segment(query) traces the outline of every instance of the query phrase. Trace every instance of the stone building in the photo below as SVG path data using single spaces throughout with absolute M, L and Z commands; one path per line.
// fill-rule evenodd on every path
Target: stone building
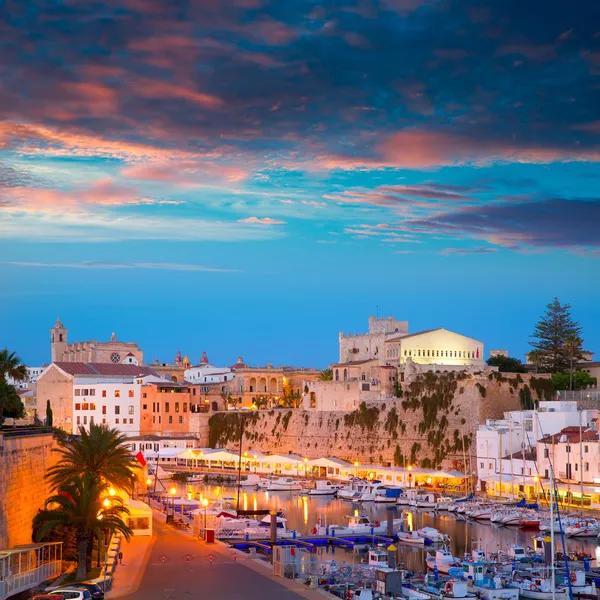
M 164 362 L 162 363 L 156 358 L 152 364 L 152 368 L 163 377 L 168 380 L 176 382 L 183 382 L 185 378 L 185 371 L 191 367 L 191 363 L 187 355 L 182 358 L 181 351 L 177 351 L 176 355 L 172 363 Z
M 72 343 L 68 343 L 68 330 L 58 318 L 54 326 L 50 329 L 51 341 L 51 354 L 52 362 L 109 363 L 117 364 L 121 363 L 134 364 L 143 364 L 143 352 L 134 342 L 118 342 L 114 332 L 109 342 L 99 342 L 95 340 Z
M 54 426 L 75 434 L 80 426 L 89 426 L 92 422 L 108 424 L 127 435 L 140 435 L 141 387 L 150 380 L 161 380 L 151 368 L 132 364 L 59 362 L 50 364 L 39 377 L 37 385 L 37 402 L 38 418 L 43 419 L 46 415 L 46 408 L 48 400 L 52 409 Z
M 339 363 L 376 359 L 382 361 L 384 354 L 384 345 L 386 340 L 390 337 L 408 333 L 408 321 L 397 321 L 392 317 L 378 318 L 380 317 L 369 316 L 369 331 L 365 334 L 346 334 L 342 332 L 339 333 Z

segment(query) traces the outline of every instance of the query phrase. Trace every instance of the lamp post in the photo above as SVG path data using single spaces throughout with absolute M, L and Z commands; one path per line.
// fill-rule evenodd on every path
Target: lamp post
M 148 505 L 150 505 L 150 489 L 152 482 L 153 481 L 149 478 L 147 478 L 146 483 L 147 489 Z
M 174 521 L 175 513 L 175 498 L 176 490 L 175 486 L 170 488 L 170 493 L 172 497 L 172 518 Z M 167 507 L 167 515 L 168 513 L 168 505 Z
M 408 476 L 409 489 L 412 488 L 412 465 L 408 465 L 407 469 L 408 471 Z
M 207 518 L 207 507 L 209 503 L 207 498 L 203 498 L 202 504 L 204 508 L 204 539 L 206 542 L 206 538 Z
M 354 462 L 355 472 L 355 477 L 358 478 L 358 472 L 359 462 L 357 461 Z
M 308 458 L 306 457 L 303 458 L 305 474 L 305 479 L 307 479 L 307 468 Z

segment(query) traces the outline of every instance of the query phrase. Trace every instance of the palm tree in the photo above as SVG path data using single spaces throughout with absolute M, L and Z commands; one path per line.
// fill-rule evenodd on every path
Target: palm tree
M 46 476 L 55 490 L 64 482 L 86 473 L 93 477 L 98 482 L 104 480 L 120 489 L 130 489 L 132 482 L 132 475 L 140 466 L 126 445 L 127 438 L 118 431 L 103 424 L 90 424 L 89 431 L 80 426 L 79 437 L 74 439 L 66 437 L 58 440 L 59 447 L 56 451 L 60 456 L 58 462 L 47 470 Z
M 36 541 L 41 541 L 48 532 L 61 526 L 69 526 L 75 528 L 78 560 L 76 579 L 82 581 L 87 576 L 87 549 L 94 535 L 100 539 L 103 529 L 107 529 L 113 533 L 121 532 L 128 541 L 132 532 L 123 520 L 123 516 L 129 514 L 129 510 L 122 504 L 122 500 L 117 496 L 111 496 L 109 500 L 102 500 L 108 497 L 108 484 L 101 482 L 88 472 L 59 486 L 57 493 L 46 500 L 44 509 L 35 516 L 33 522 Z
M 318 380 L 321 381 L 332 381 L 333 379 L 333 370 L 329 368 L 328 368 L 321 371 L 318 376 Z
M 11 378 L 15 381 L 22 381 L 26 379 L 28 374 L 25 365 L 22 363 L 20 358 L 13 352 L 9 353 L 7 348 L 0 350 L 0 377 L 4 379 L 6 377 Z

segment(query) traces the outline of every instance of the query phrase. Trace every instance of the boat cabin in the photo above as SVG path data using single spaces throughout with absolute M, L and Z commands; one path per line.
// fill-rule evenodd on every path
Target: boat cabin
M 515 544 L 511 544 L 508 548 L 508 556 L 516 560 L 523 560 L 527 558 L 525 549 L 521 546 Z
M 388 554 L 386 550 L 382 548 L 374 548 L 369 550 L 368 557 L 368 565 L 378 567 L 388 567 Z
M 348 527 L 352 528 L 355 527 L 368 525 L 367 526 L 373 525 L 372 524 L 368 516 L 364 515 L 359 516 L 347 516 L 348 522 Z

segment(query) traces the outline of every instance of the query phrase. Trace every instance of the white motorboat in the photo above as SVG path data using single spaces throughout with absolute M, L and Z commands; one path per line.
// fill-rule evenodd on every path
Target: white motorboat
M 281 477 L 269 481 L 266 487 L 267 491 L 300 491 L 302 488 L 302 483 L 290 477 Z
M 596 519 L 581 519 L 574 524 L 570 524 L 562 528 L 567 537 L 581 538 L 584 537 L 597 537 L 600 532 L 600 525 Z
M 481 521 L 490 521 L 493 513 L 493 507 L 489 505 L 480 505 L 469 512 L 468 517 L 474 520 Z
M 428 554 L 426 560 L 427 567 L 433 570 L 436 566 L 438 571 L 440 573 L 448 574 L 449 570 L 453 568 L 461 568 L 460 561 L 456 558 L 446 549 L 439 549 L 433 554 Z
M 326 525 L 320 522 L 316 524 L 311 533 L 314 535 L 328 535 L 332 536 L 355 535 L 385 535 L 387 532 L 387 521 L 371 521 L 369 517 L 365 515 L 355 516 L 346 516 L 349 522 L 345 525 L 334 524 Z M 398 531 L 401 527 L 403 519 L 394 519 L 392 526 L 394 533 Z
M 359 499 L 359 502 L 374 502 L 376 496 L 380 490 L 384 489 L 383 484 L 379 481 L 375 481 L 368 484 L 363 491 Z
M 570 570 L 570 579 L 571 589 L 575 597 L 587 597 L 595 599 L 597 598 L 597 590 L 593 577 L 590 583 L 586 583 L 586 573 L 582 570 Z M 567 585 L 566 578 L 565 579 L 565 585 Z
M 337 493 L 337 498 L 345 500 L 358 501 L 362 493 L 369 484 L 365 480 L 359 479 L 352 479 L 350 484 L 339 489 Z
M 402 595 L 410 600 L 438 600 L 453 599 L 476 598 L 476 594 L 468 591 L 467 582 L 458 580 L 441 581 L 433 582 L 426 576 L 426 580 L 422 583 L 410 582 L 402 586 Z
M 447 543 L 450 541 L 450 537 L 446 534 L 442 533 L 438 530 L 432 527 L 425 527 L 415 531 L 420 536 L 428 540 L 432 543 Z
M 415 530 L 411 532 L 398 532 L 397 534 L 399 542 L 405 544 L 422 547 L 426 545 L 427 541 L 424 537 L 420 536 Z
M 421 493 L 415 495 L 410 501 L 409 505 L 417 508 L 424 509 L 429 509 L 436 508 L 437 503 L 435 497 L 434 493 Z
M 515 588 L 509 587 L 510 580 L 497 574 L 491 579 L 485 576 L 484 572 L 486 565 L 485 561 L 476 560 L 463 562 L 463 577 L 468 580 L 472 580 L 472 589 L 481 598 L 485 600 L 519 600 L 519 590 Z
M 256 474 L 248 474 L 246 478 L 241 479 L 240 486 L 245 487 L 261 487 L 261 483 L 267 485 L 269 480 Z
M 335 495 L 338 490 L 340 486 L 332 483 L 331 481 L 325 480 L 316 480 L 314 487 L 303 490 L 310 496 L 320 496 Z
M 436 503 L 435 509 L 438 511 L 451 511 L 454 507 L 454 500 L 450 497 L 441 496 L 437 498 Z
M 385 486 L 378 489 L 375 496 L 374 503 L 381 503 L 396 504 L 398 499 L 404 492 L 402 488 L 396 487 Z
M 260 520 L 256 526 L 253 522 L 250 526 L 234 530 L 241 536 L 246 536 L 251 539 L 255 539 L 268 538 L 270 534 L 271 520 L 271 515 L 267 515 L 261 520 Z M 292 538 L 294 535 L 294 530 L 288 530 L 286 524 L 288 520 L 277 514 L 276 519 L 277 538 Z
M 532 577 L 534 578 L 524 578 L 511 582 L 510 587 L 518 588 L 521 598 L 533 600 L 567 600 L 569 596 L 567 588 L 563 586 L 559 586 L 554 583 L 551 578 Z

